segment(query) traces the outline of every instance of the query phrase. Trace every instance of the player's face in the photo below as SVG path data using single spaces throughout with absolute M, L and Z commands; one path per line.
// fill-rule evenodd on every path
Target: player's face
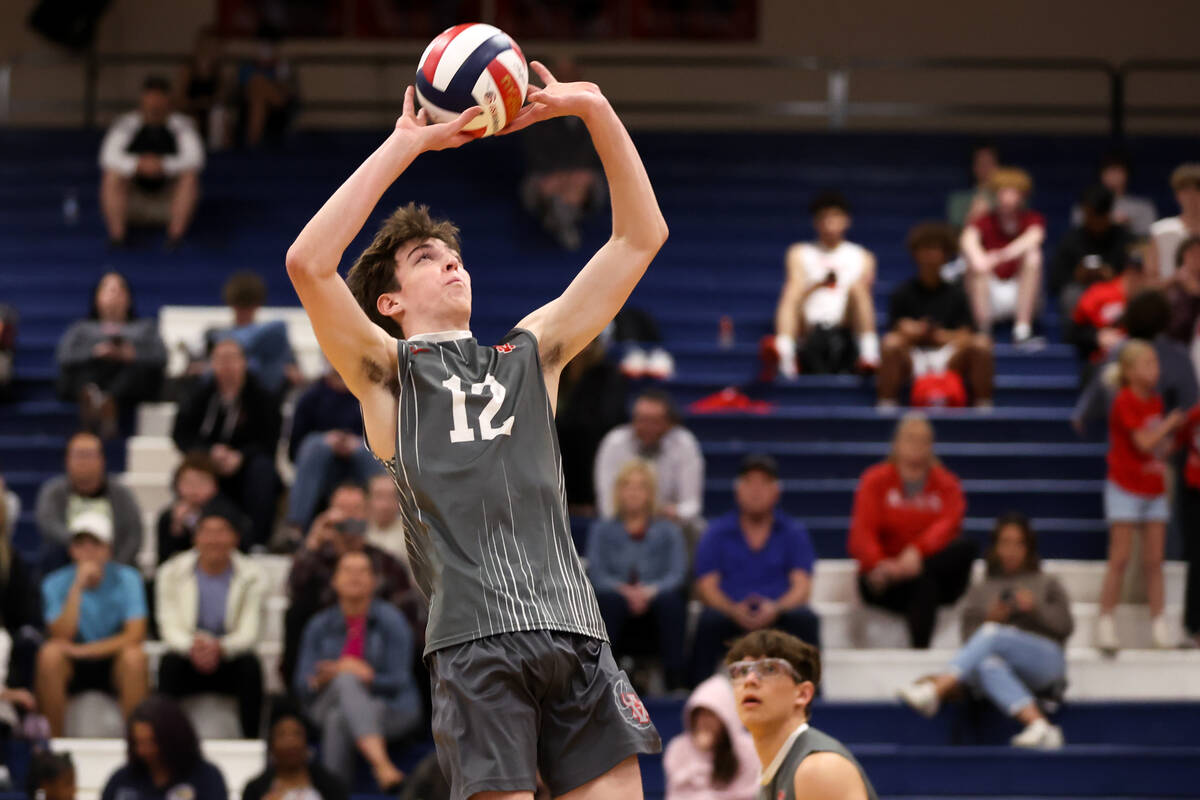
M 1154 351 L 1146 351 L 1134 360 L 1130 372 L 1131 383 L 1150 389 L 1158 385 L 1160 371 L 1158 359 Z
M 176 487 L 179 498 L 189 505 L 197 508 L 204 505 L 217 494 L 218 487 L 215 477 L 207 471 L 195 469 L 186 469 L 181 472 Z
M 1001 529 L 997 538 L 995 548 L 995 555 L 1005 573 L 1009 574 L 1016 573 L 1024 565 L 1028 552 L 1023 531 L 1018 525 L 1010 524 Z
M 1012 187 L 1003 187 L 996 191 L 996 202 L 999 210 L 1006 213 L 1014 213 L 1021 208 L 1023 198 L 1020 190 Z
M 1116 195 L 1120 195 L 1124 193 L 1128 182 L 1128 174 L 1124 166 L 1120 165 L 1111 165 L 1104 168 L 1100 175 L 1100 179 L 1101 183 Z
M 896 459 L 902 467 L 912 470 L 925 469 L 933 460 L 933 442 L 931 429 L 926 424 L 911 422 L 902 427 L 896 438 L 895 449 Z
M 340 559 L 332 581 L 333 588 L 340 599 L 356 600 L 371 596 L 374 591 L 374 576 L 369 559 L 364 553 L 344 556 Z
M 839 208 L 829 208 L 818 213 L 814 221 L 814 226 L 820 239 L 836 241 L 843 237 L 850 226 L 850 216 Z
M 227 561 L 230 557 L 237 544 L 237 532 L 229 521 L 219 517 L 212 516 L 204 519 L 195 531 L 194 538 L 194 545 L 200 558 L 207 563 L 212 562 Z
M 650 486 L 645 473 L 641 470 L 634 470 L 627 474 L 618 488 L 617 496 L 619 513 L 633 513 L 634 514 L 648 512 L 651 508 L 653 499 L 650 492 Z
M 762 670 L 749 670 L 743 675 L 733 680 L 733 687 L 739 718 L 751 733 L 770 730 L 784 724 L 799 710 L 805 708 L 812 699 L 815 690 L 811 682 L 798 682 L 793 675 L 786 670 L 775 670 L 772 674 L 764 675 Z M 747 657 L 750 661 L 760 660 L 753 657 Z
M 128 289 L 123 279 L 117 274 L 110 273 L 102 278 L 96 290 L 95 302 L 100 318 L 106 320 L 124 320 L 128 317 L 131 300 Z
M 217 343 L 213 349 L 210 361 L 214 377 L 219 385 L 223 387 L 240 387 L 245 378 L 247 367 L 245 357 L 240 346 L 232 340 L 224 340 Z
M 748 472 L 738 478 L 735 484 L 735 494 L 738 507 L 742 513 L 754 516 L 765 514 L 771 511 L 779 500 L 780 488 L 778 480 L 764 472 L 756 469 Z
M 469 322 L 472 298 L 471 282 L 460 255 L 441 239 L 430 238 L 419 242 L 406 242 L 397 252 L 397 278 L 401 289 L 393 294 L 398 306 L 387 315 L 394 316 L 399 311 L 406 333 L 423 332 L 426 325 L 438 326 L 428 330 L 445 329 L 449 326 L 465 328 Z
M 666 406 L 662 403 L 650 398 L 643 398 L 636 401 L 633 409 L 631 423 L 634 435 L 643 446 L 650 447 L 657 445 L 670 429 L 671 425 L 670 415 Z

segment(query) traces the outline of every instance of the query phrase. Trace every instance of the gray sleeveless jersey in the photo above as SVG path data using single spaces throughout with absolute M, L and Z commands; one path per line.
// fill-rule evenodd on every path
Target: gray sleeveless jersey
M 857 768 L 866 788 L 868 800 L 878 800 L 878 796 L 864 770 L 843 744 L 831 736 L 810 726 L 793 741 L 791 748 L 771 782 L 760 789 L 759 800 L 796 800 L 795 785 L 795 774 L 802 761 L 809 755 L 816 752 L 834 752 L 849 760 Z
M 395 456 L 387 465 L 396 481 L 413 575 L 430 604 L 425 655 L 448 646 L 501 633 L 528 630 L 557 630 L 608 640 L 594 593 L 576 552 L 570 532 L 560 454 L 553 415 L 543 378 L 536 339 L 531 332 L 514 328 L 496 347 L 482 346 L 474 338 L 419 338 L 398 341 L 398 418 Z

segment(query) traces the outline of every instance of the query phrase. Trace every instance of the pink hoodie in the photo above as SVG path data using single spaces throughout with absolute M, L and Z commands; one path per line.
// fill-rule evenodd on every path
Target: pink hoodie
M 663 761 L 667 783 L 665 800 L 753 800 L 759 787 L 760 767 L 751 736 L 742 725 L 737 715 L 735 701 L 731 685 L 723 675 L 716 675 L 701 683 L 690 696 L 683 710 L 684 731 L 669 742 Z M 727 786 L 720 788 L 712 786 L 712 758 L 710 753 L 697 747 L 691 736 L 691 718 L 693 709 L 700 707 L 713 711 L 724 724 L 739 764 L 738 772 Z

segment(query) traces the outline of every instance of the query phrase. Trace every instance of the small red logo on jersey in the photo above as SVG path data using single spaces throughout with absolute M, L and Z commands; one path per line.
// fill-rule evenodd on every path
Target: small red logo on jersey
M 516 348 L 513 344 L 507 343 L 503 344 L 497 345 L 493 348 L 499 353 L 505 354 L 513 352 Z
M 626 679 L 621 676 L 613 687 L 614 695 L 619 711 L 626 722 L 634 728 L 641 729 L 649 727 L 651 722 L 648 712 L 640 698 Z
M 429 352 L 431 348 L 411 348 L 410 352 L 414 354 L 424 352 Z

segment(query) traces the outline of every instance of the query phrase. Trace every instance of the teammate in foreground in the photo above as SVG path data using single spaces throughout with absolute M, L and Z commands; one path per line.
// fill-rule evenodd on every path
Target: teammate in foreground
M 751 734 L 762 766 L 760 800 L 877 800 L 877 795 L 860 765 L 840 742 L 809 725 L 810 707 L 820 680 L 820 657 L 817 649 L 790 635 L 776 630 L 760 630 L 746 635 L 734 642 L 726 657 L 726 665 L 732 680 L 739 717 Z
M 585 122 L 605 171 L 612 200 L 612 235 L 557 299 L 530 313 L 494 347 L 481 346 L 470 334 L 471 285 L 453 223 L 431 220 L 426 209 L 410 205 L 393 213 L 343 281 L 337 273 L 338 262 L 384 192 L 421 152 L 460 146 L 472 138 L 461 130 L 478 109 L 470 109 L 450 123 L 428 124 L 424 112 L 414 114 L 412 88 L 406 91 L 403 113 L 390 136 L 327 201 L 287 252 L 287 268 L 325 354 L 362 405 L 368 444 L 393 473 L 400 495 L 412 568 L 430 603 L 425 653 L 433 685 L 433 730 L 441 764 L 456 800 L 529 800 L 539 768 L 553 795 L 577 800 L 642 798 L 636 753 L 658 752 L 661 745 L 644 707 L 611 655 L 594 594 L 572 544 L 553 414 L 561 368 L 612 320 L 667 237 L 667 229 L 640 158 L 621 122 L 594 83 L 558 83 L 542 64 L 532 63 L 546 88 L 529 90 L 529 101 L 505 132 L 556 116 L 577 115 Z

